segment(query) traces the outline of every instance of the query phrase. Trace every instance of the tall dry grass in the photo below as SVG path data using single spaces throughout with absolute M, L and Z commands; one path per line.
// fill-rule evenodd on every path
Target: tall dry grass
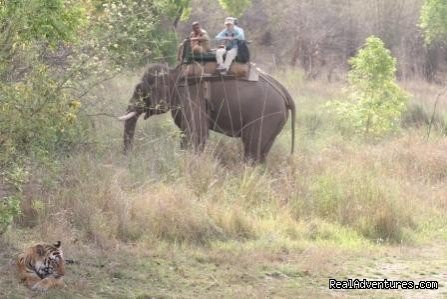
M 289 157 L 290 129 L 287 125 L 283 133 L 278 137 L 266 165 L 254 166 L 244 165 L 239 141 L 213 133 L 204 153 L 199 155 L 179 150 L 178 133 L 169 116 L 155 117 L 145 122 L 141 120 L 137 132 L 134 152 L 127 158 L 121 154 L 122 124 L 112 119 L 95 119 L 97 140 L 95 146 L 63 160 L 58 170 L 47 172 L 41 170 L 42 183 L 45 187 L 35 196 L 29 195 L 37 217 L 37 226 L 42 228 L 42 238 L 54 238 L 55 234 L 66 240 L 77 239 L 93 241 L 100 247 L 108 247 L 120 242 L 177 243 L 208 245 L 214 242 L 241 242 L 257 240 L 264 244 L 283 244 L 295 240 L 306 242 L 329 240 L 340 243 L 353 244 L 360 240 L 375 242 L 413 242 L 424 238 L 436 236 L 439 228 L 446 225 L 444 216 L 447 211 L 447 164 L 446 139 L 440 135 L 427 141 L 424 129 L 410 128 L 379 142 L 351 140 L 339 133 L 324 113 L 319 113 L 326 100 L 338 96 L 339 87 L 331 85 L 327 90 L 322 83 L 296 80 L 292 78 L 288 84 L 298 84 L 293 89 L 298 108 L 297 152 Z M 117 114 L 123 109 L 132 88 L 119 89 L 133 84 L 122 79 L 112 83 L 107 92 L 98 92 L 99 101 Z M 110 92 L 121 96 L 117 103 L 110 100 Z

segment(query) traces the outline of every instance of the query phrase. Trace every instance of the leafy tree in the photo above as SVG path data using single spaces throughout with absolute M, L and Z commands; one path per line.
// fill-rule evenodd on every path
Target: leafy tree
M 240 17 L 244 12 L 251 4 L 251 0 L 219 0 L 219 3 L 223 9 L 231 15 L 236 17 Z
M 384 44 L 378 37 L 372 36 L 366 40 L 366 44 L 350 62 L 352 68 L 348 75 L 349 85 L 349 101 L 337 101 L 328 105 L 334 111 L 337 118 L 340 121 L 349 129 L 353 129 L 357 133 L 361 133 L 366 135 L 379 136 L 397 129 L 402 113 L 406 107 L 407 99 L 406 93 L 397 85 L 395 76 L 396 68 L 396 61 L 391 55 L 389 50 L 385 48 Z
M 436 40 L 447 41 L 447 2 L 444 0 L 426 0 L 421 10 L 420 25 L 424 32 L 426 43 L 429 44 Z

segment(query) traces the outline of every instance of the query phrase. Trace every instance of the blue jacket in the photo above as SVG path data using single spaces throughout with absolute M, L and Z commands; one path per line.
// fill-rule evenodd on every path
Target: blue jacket
M 235 28 L 240 30 L 242 38 L 241 40 L 245 40 L 245 35 L 244 30 L 240 27 L 239 27 L 236 25 L 234 25 Z
M 226 40 L 225 44 L 227 49 L 231 49 L 239 47 L 238 46 L 238 40 L 245 40 L 244 33 L 240 27 L 235 26 L 233 30 L 230 30 L 226 29 L 220 32 L 215 38 L 218 40 L 224 40 L 225 37 L 232 37 L 235 39 L 231 40 Z

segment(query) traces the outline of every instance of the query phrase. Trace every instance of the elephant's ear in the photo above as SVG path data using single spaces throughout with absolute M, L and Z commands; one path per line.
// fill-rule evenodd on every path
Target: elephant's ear
M 142 82 L 146 84 L 152 85 L 155 82 L 156 76 L 150 72 L 148 71 L 150 70 L 146 71 L 143 77 L 143 78 Z
M 141 81 L 135 88 L 134 93 L 134 97 L 137 99 L 145 98 L 150 95 L 151 91 L 151 84 L 146 81 Z

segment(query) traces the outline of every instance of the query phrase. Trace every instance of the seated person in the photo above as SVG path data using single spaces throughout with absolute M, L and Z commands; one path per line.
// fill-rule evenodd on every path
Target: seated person
M 234 26 L 236 30 L 240 30 L 242 38 L 242 40 L 245 40 L 245 35 L 244 30 L 240 27 L 239 26 L 238 19 L 233 17 L 232 18 L 234 22 Z
M 221 46 L 216 51 L 216 58 L 218 66 L 217 68 L 222 74 L 226 74 L 230 67 L 232 62 L 236 58 L 238 50 L 238 41 L 244 40 L 243 33 L 239 27 L 236 28 L 234 24 L 234 18 L 226 18 L 225 23 L 226 28 L 217 35 L 216 39 L 223 42 Z M 226 54 L 225 63 L 223 59 L 224 54 Z
M 210 39 L 206 31 L 202 29 L 199 23 L 200 22 L 194 22 L 192 25 L 192 32 L 191 32 L 189 37 L 191 45 L 191 49 L 193 54 L 202 54 L 210 51 Z

